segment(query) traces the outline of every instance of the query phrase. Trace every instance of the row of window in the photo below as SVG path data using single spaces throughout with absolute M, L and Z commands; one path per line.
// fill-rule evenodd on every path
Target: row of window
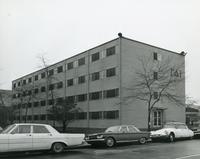
M 18 83 L 14 83 L 13 86 L 13 88 L 16 88 L 17 86 L 26 85 L 27 83 L 31 83 L 34 80 L 35 81 L 39 80 L 39 75 L 35 75 L 32 79 L 32 77 L 30 77 L 27 79 L 23 79 L 22 82 L 20 80 Z M 70 70 L 74 68 L 76 64 L 79 67 L 83 65 L 85 65 L 86 61 L 85 63 L 85 57 L 81 57 L 83 58 L 78 59 L 78 61 L 74 61 L 74 62 L 67 63 L 67 70 Z M 41 79 L 46 78 L 46 76 L 50 76 L 54 75 L 55 71 L 56 70 L 53 69 L 49 70 L 45 71 L 47 72 L 42 72 L 40 75 Z M 115 46 L 111 47 L 106 49 L 106 55 L 107 57 L 115 54 L 116 50 L 115 51 Z M 98 53 L 95 53 L 91 55 L 91 60 L 89 61 L 94 62 L 100 59 L 100 52 L 96 52 Z M 58 68 L 57 66 L 56 72 L 58 73 L 62 73 L 63 71 L 63 66 L 59 66 Z
M 95 120 L 102 119 L 118 119 L 119 117 L 119 111 L 117 110 L 113 111 L 103 111 L 93 112 L 89 112 L 89 119 Z M 21 118 L 24 122 L 26 120 L 30 121 L 35 120 L 35 121 L 40 120 L 54 120 L 54 116 L 51 114 L 42 114 L 40 115 L 32 115 L 22 116 Z M 87 112 L 80 112 L 76 113 L 73 113 L 69 114 L 69 119 L 76 120 L 86 120 L 87 118 Z M 20 120 L 20 117 L 16 115 L 15 120 Z
M 98 100 L 104 98 L 111 98 L 118 97 L 119 95 L 119 90 L 117 87 L 116 89 L 112 89 L 108 90 L 93 92 L 89 93 L 89 100 Z M 47 102 L 46 100 L 36 101 L 32 103 L 26 103 L 22 104 L 22 108 L 26 108 L 28 106 L 30 109 L 33 105 L 33 107 L 44 106 L 49 105 L 58 104 L 58 105 L 63 103 L 64 99 L 62 97 L 58 98 L 54 99 L 56 100 L 50 99 Z M 74 103 L 79 102 L 83 102 L 88 100 L 88 94 L 80 94 L 78 95 L 65 97 L 67 98 L 67 101 Z M 14 107 L 16 109 L 20 108 L 20 103 L 19 105 Z

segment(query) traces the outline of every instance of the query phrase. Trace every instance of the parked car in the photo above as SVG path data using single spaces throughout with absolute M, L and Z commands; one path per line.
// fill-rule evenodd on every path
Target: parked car
M 117 126 L 113 126 L 106 129 L 105 132 L 101 133 L 86 135 L 85 140 L 88 143 L 92 145 L 102 144 L 102 143 L 106 145 L 108 147 L 112 147 L 117 143 L 126 142 L 130 142 L 137 141 L 141 144 L 144 144 L 149 139 L 150 135 L 150 133 L 148 132 L 143 132 L 133 125 L 121 125 Z
M 192 127 L 191 129 L 194 133 L 194 138 L 200 138 L 200 127 Z
M 3 130 L 1 126 L 0 125 L 0 134 Z
M 7 127 L 0 135 L 0 152 L 22 151 L 43 150 L 51 150 L 56 153 L 59 153 L 63 151 L 66 147 L 74 145 L 81 145 L 84 140 L 85 135 L 83 134 L 65 134 L 60 133 L 51 126 L 50 125 L 42 124 L 35 124 L 29 123 L 31 124 L 25 123 L 27 124 L 14 124 Z
M 194 134 L 192 130 L 189 129 L 186 125 L 186 124 L 179 122 L 169 122 L 165 124 L 163 128 L 155 131 L 151 131 L 151 135 L 150 135 L 152 139 L 152 140 L 161 139 L 167 140 L 171 142 L 175 141 L 175 139 L 186 138 L 193 138 Z

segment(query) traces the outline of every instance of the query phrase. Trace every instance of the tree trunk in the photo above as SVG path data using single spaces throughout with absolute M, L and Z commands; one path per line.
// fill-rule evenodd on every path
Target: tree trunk
M 66 130 L 66 121 L 63 121 L 63 134 Z
M 149 105 L 148 108 L 148 131 L 151 131 L 151 110 Z

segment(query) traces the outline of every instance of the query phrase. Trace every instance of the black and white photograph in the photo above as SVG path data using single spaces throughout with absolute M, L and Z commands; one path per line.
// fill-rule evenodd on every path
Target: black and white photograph
M 200 39 L 200 0 L 194 0 L 69 0 L 0 0 L 0 158 L 5 159 L 147 159 L 200 159 L 200 92 Z

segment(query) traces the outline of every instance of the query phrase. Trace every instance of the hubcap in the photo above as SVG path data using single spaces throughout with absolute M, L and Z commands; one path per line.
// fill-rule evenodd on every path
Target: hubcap
M 112 147 L 114 144 L 114 140 L 112 138 L 108 138 L 110 139 L 107 139 L 107 146 Z

